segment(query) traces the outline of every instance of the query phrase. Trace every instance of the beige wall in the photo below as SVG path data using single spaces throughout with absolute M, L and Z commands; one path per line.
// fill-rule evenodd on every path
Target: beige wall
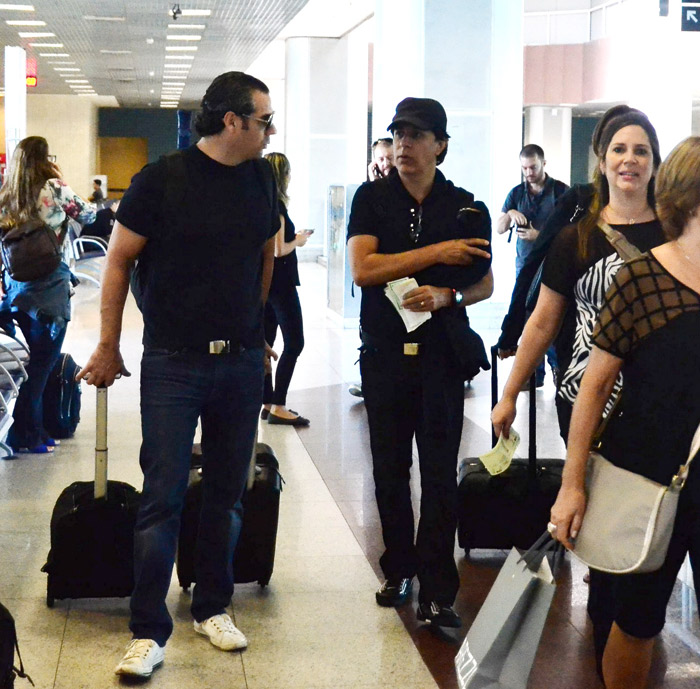
M 61 169 L 65 180 L 76 193 L 86 198 L 92 193 L 91 175 L 100 173 L 96 166 L 97 129 L 98 123 L 98 105 L 91 99 L 67 95 L 27 95 L 27 136 L 38 135 L 47 139 L 51 153 L 57 156 L 57 162 Z M 0 99 L 0 122 L 4 123 L 4 99 Z M 0 136 L 4 152 L 4 124 Z

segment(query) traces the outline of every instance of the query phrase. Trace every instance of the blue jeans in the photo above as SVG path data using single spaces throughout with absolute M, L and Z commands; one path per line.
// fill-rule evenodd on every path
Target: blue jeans
M 8 434 L 8 443 L 15 451 L 19 448 L 34 448 L 44 443 L 49 437 L 43 426 L 43 396 L 49 375 L 59 358 L 66 331 L 66 325 L 59 329 L 56 337 L 51 336 L 51 324 L 33 318 L 23 311 L 18 311 L 13 316 L 22 331 L 30 351 L 30 360 L 26 367 L 28 378 L 22 385 L 13 412 L 14 422 Z
M 195 620 L 200 621 L 224 612 L 233 594 L 233 555 L 241 527 L 242 513 L 241 498 L 245 488 L 262 398 L 263 374 L 263 349 L 256 348 L 229 355 L 215 355 L 154 349 L 144 352 L 141 371 L 141 405 L 143 441 L 139 458 L 144 478 L 142 499 L 135 530 L 135 586 L 131 599 L 131 630 L 135 638 L 150 638 L 163 647 L 172 632 L 173 624 L 165 602 L 171 579 L 180 525 L 180 519 L 189 473 L 192 445 L 197 424 L 201 416 L 203 463 L 203 500 L 195 558 L 197 584 L 194 589 L 191 609 Z

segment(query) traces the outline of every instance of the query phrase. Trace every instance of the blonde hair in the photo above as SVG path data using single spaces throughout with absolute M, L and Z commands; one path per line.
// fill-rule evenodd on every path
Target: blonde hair
M 276 152 L 272 152 L 264 156 L 271 165 L 277 186 L 278 194 L 279 199 L 287 206 L 289 202 L 289 197 L 287 193 L 290 175 L 291 171 L 291 167 L 288 158 L 282 153 Z
M 21 140 L 15 149 L 0 192 L 0 208 L 3 212 L 2 227 L 11 227 L 28 221 L 38 216 L 37 203 L 40 191 L 48 179 L 61 177 L 59 168 L 48 160 L 48 143 L 43 137 L 32 136 Z
M 676 146 L 659 168 L 656 183 L 656 210 L 667 238 L 674 239 L 682 235 L 689 217 L 700 205 L 700 137 L 693 136 L 687 138 Z

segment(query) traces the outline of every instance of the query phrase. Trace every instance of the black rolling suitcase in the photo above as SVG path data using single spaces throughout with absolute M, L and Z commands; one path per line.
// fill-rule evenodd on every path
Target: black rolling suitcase
M 61 439 L 72 437 L 80 420 L 81 402 L 81 384 L 74 379 L 81 367 L 77 365 L 70 354 L 62 353 L 48 378 L 43 397 L 43 410 L 44 426 L 51 437 Z
M 459 476 L 459 502 L 458 543 L 467 553 L 474 548 L 507 549 L 514 547 L 527 549 L 539 538 L 546 529 L 551 509 L 560 488 L 564 461 L 560 459 L 538 459 L 536 455 L 536 386 L 534 374 L 530 380 L 529 421 L 529 446 L 528 459 L 513 458 L 511 465 L 504 473 L 494 476 L 490 475 L 478 458 L 466 458 L 460 463 Z M 492 408 L 498 400 L 497 347 L 492 347 Z M 497 440 L 492 429 L 492 445 Z
M 236 583 L 256 582 L 263 587 L 269 583 L 273 571 L 279 512 L 280 496 L 283 480 L 279 472 L 279 463 L 271 447 L 263 443 L 256 443 L 251 468 L 251 478 L 242 500 L 244 511 L 242 528 L 234 555 L 234 578 Z M 193 465 L 182 514 L 177 556 L 177 576 L 180 584 L 186 591 L 195 580 L 194 554 L 198 528 L 202 496 L 201 466 L 197 454 L 193 452 Z
M 97 395 L 95 469 L 95 481 L 74 483 L 63 490 L 56 503 L 51 518 L 51 546 L 47 561 L 42 570 L 48 574 L 47 591 L 47 606 L 52 607 L 56 598 L 121 597 L 130 596 L 133 588 L 133 533 L 141 494 L 130 485 L 119 481 L 107 481 L 107 388 L 97 388 Z

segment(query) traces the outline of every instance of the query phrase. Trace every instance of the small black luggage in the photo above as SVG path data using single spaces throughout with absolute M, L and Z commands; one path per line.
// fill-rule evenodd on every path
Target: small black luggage
M 62 439 L 72 437 L 80 420 L 81 400 L 81 384 L 74 379 L 81 368 L 75 362 L 70 354 L 62 353 L 48 378 L 43 397 L 43 407 L 44 427 L 52 438 Z
M 536 387 L 534 374 L 530 380 L 529 425 L 529 446 L 528 459 L 514 458 L 509 468 L 501 474 L 494 476 L 490 475 L 478 458 L 467 458 L 461 461 L 459 472 L 459 505 L 458 542 L 467 555 L 471 549 L 480 548 L 496 549 L 529 548 L 546 529 L 551 509 L 560 488 L 564 461 L 560 459 L 537 459 L 536 454 Z M 497 347 L 492 347 L 492 408 L 498 400 Z M 497 441 L 492 429 L 492 444 Z
M 254 464 L 250 464 L 254 473 L 242 500 L 244 511 L 242 528 L 234 555 L 234 578 L 236 583 L 256 582 L 263 588 L 269 583 L 273 571 L 279 513 L 279 506 L 283 480 L 279 472 L 279 463 L 271 447 L 263 443 L 256 443 L 254 453 Z M 180 584 L 186 591 L 195 580 L 194 554 L 202 499 L 201 456 L 193 452 L 193 465 L 182 514 L 177 556 L 177 576 Z
M 13 689 L 15 685 L 14 681 L 16 677 L 27 679 L 34 687 L 34 683 L 25 671 L 19 650 L 14 619 L 6 607 L 0 604 L 0 689 Z M 15 653 L 19 662 L 19 668 L 15 666 Z
M 51 546 L 47 561 L 42 570 L 48 573 L 47 590 L 47 605 L 52 608 L 55 599 L 97 597 L 129 597 L 133 588 L 133 558 L 134 528 L 141 494 L 130 485 L 119 481 L 107 481 L 107 388 L 97 388 L 97 432 L 95 456 L 95 481 L 74 483 L 63 490 L 56 503 L 51 517 Z

